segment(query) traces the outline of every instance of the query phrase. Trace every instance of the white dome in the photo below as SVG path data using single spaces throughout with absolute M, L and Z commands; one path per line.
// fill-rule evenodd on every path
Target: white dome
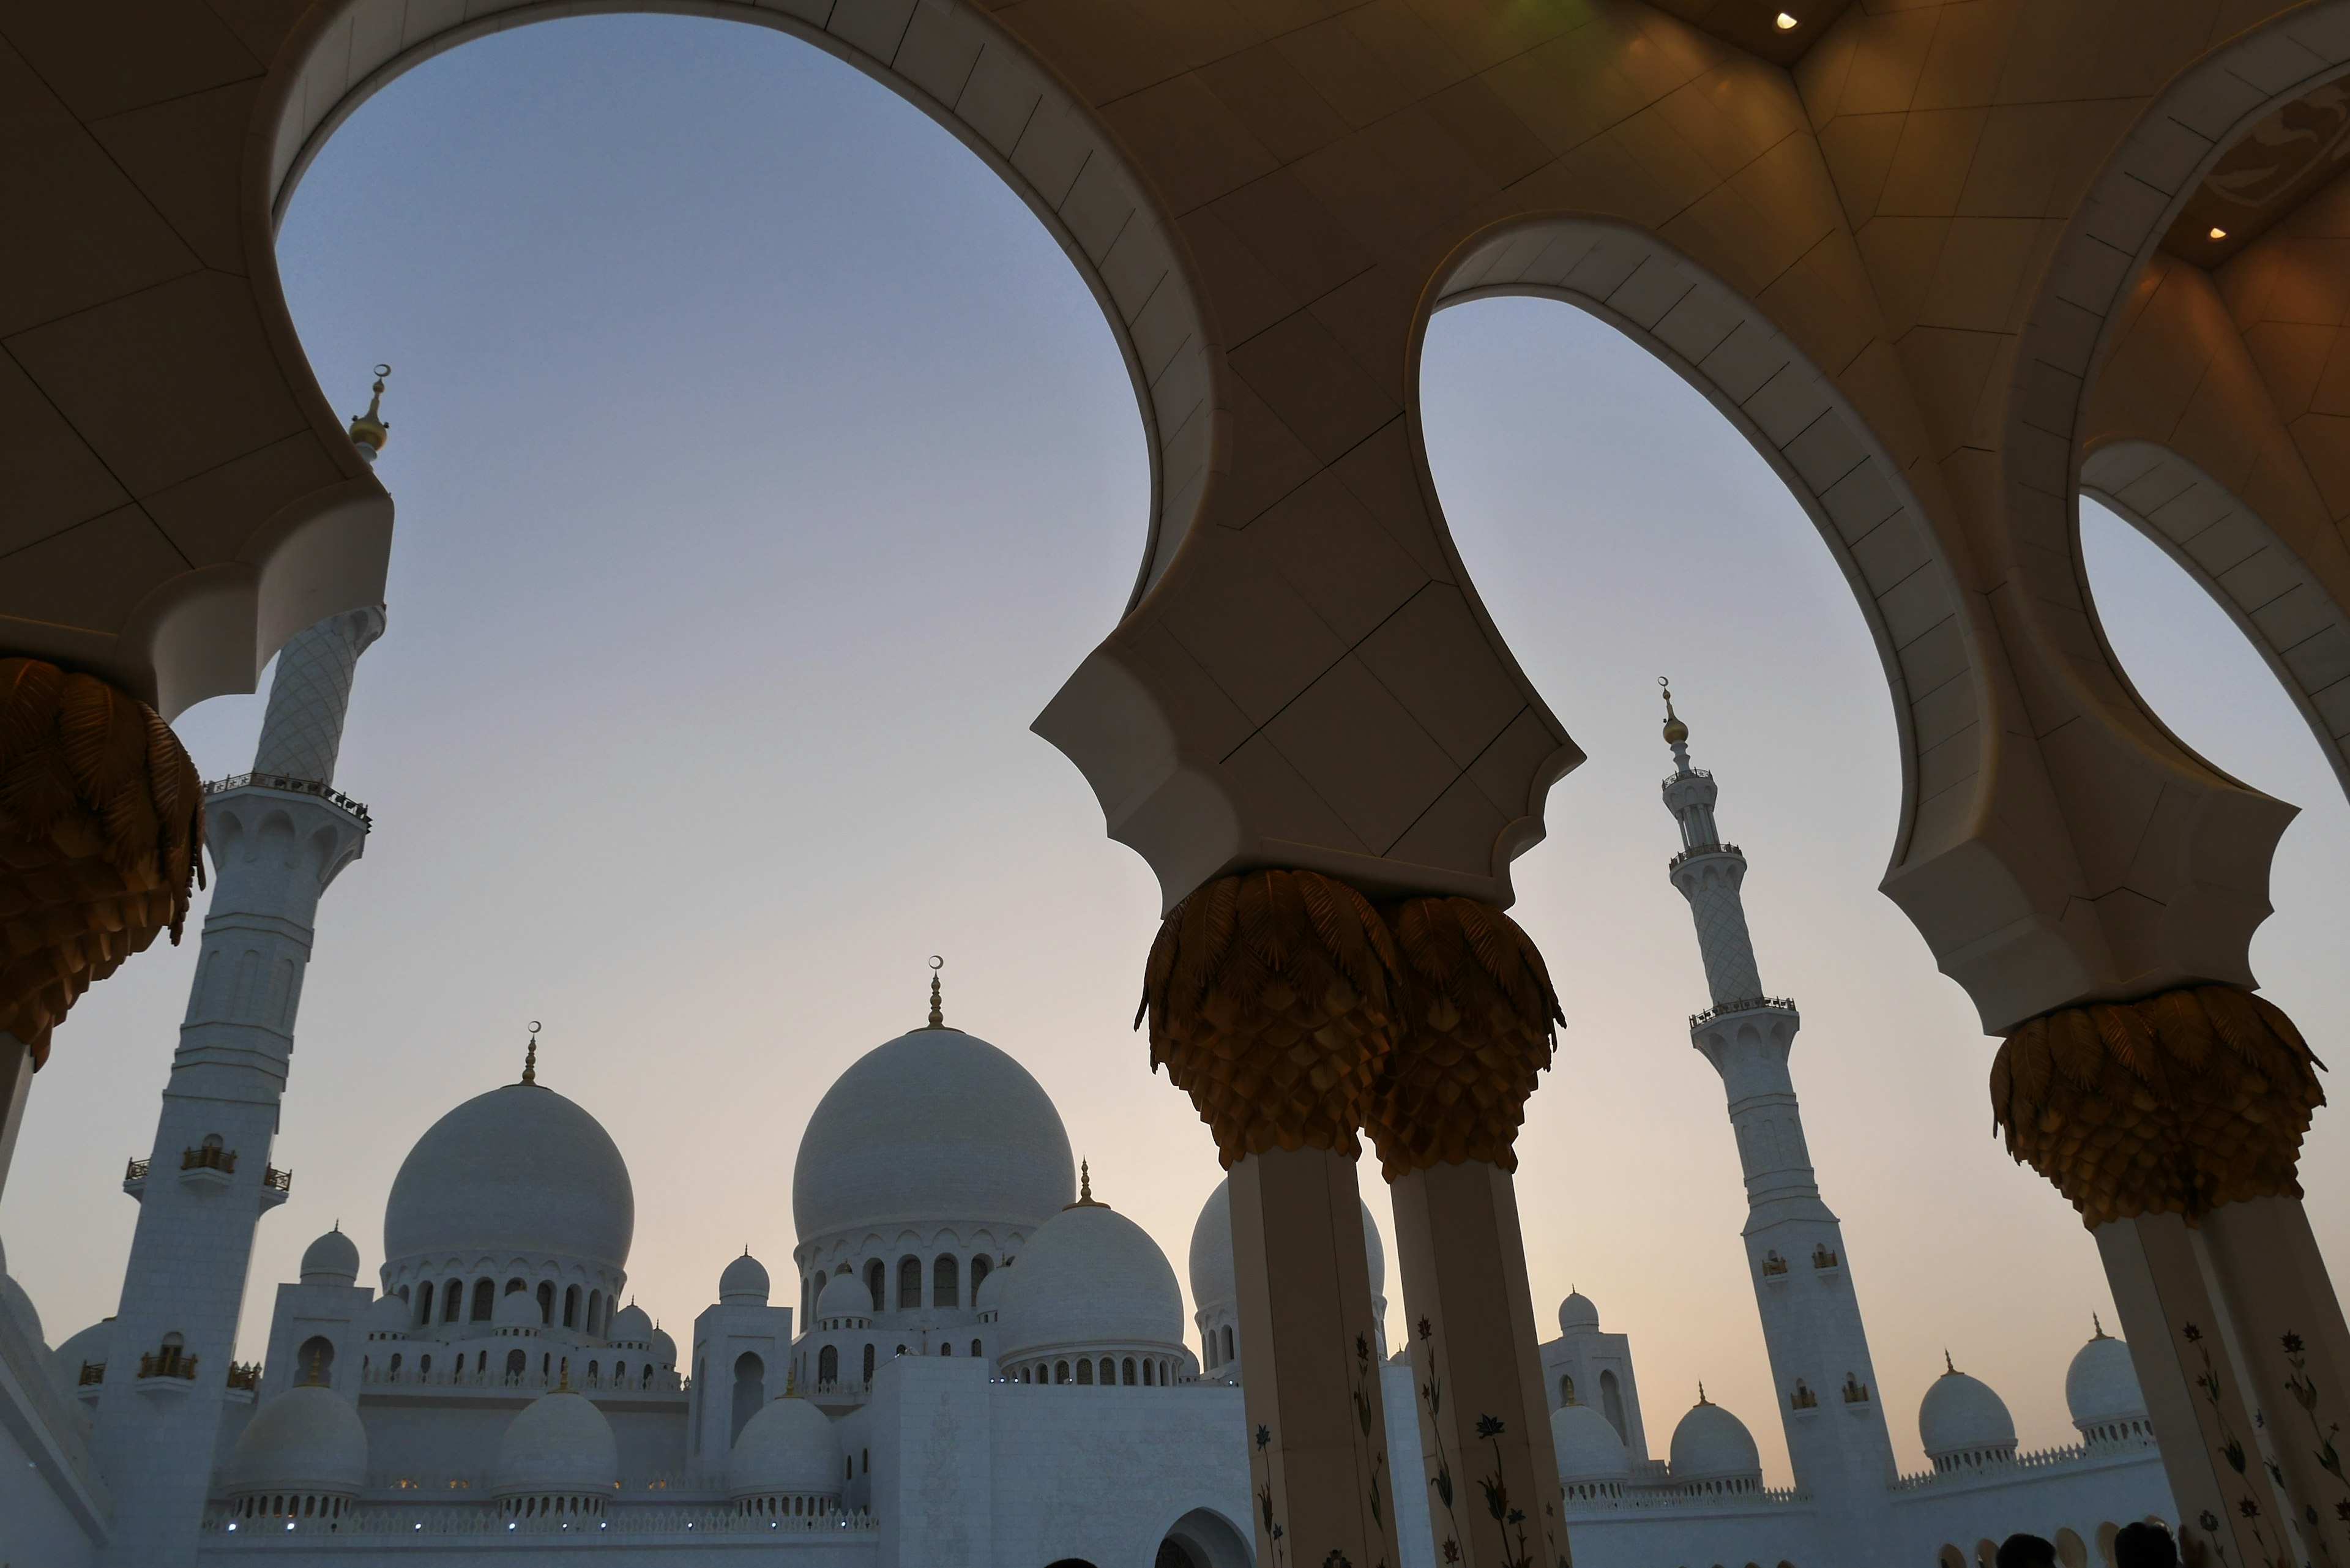
M 584 1396 L 559 1389 L 535 1399 L 513 1418 L 498 1445 L 493 1474 L 494 1490 L 500 1496 L 534 1492 L 609 1492 L 618 1481 L 619 1463 L 615 1438 L 607 1418 Z
M 1074 1195 L 1076 1166 L 1060 1116 L 1039 1084 L 1010 1055 L 975 1036 L 942 1028 L 916 1030 L 868 1052 L 841 1075 L 816 1107 L 796 1155 L 792 1199 L 798 1236 L 804 1241 L 873 1226 L 948 1223 L 1010 1228 L 1039 1225 L 1051 1218 Z
M 835 1273 L 827 1276 L 815 1310 L 816 1317 L 829 1319 L 868 1319 L 874 1315 L 870 1291 L 862 1279 L 852 1273 Z
M 365 1320 L 367 1332 L 371 1335 L 395 1335 L 405 1336 L 411 1325 L 412 1314 L 409 1303 L 395 1294 L 380 1297 L 371 1306 Z
M 656 1326 L 650 1337 L 650 1348 L 658 1366 L 664 1369 L 673 1369 L 676 1364 L 677 1353 L 673 1338 Z
M 237 1494 L 270 1490 L 356 1494 L 366 1482 L 369 1448 L 365 1428 L 351 1402 L 327 1386 L 311 1384 L 294 1387 L 265 1403 L 245 1426 L 236 1443 L 228 1466 L 228 1488 Z
M 394 1180 L 385 1215 L 385 1252 L 388 1265 L 431 1254 L 522 1253 L 581 1261 L 619 1272 L 625 1267 L 633 1233 L 633 1191 L 626 1163 L 603 1127 L 577 1104 L 543 1086 L 515 1084 L 475 1096 L 442 1117 L 411 1148 Z
M 114 1319 L 108 1318 L 72 1335 L 55 1349 L 52 1359 L 52 1372 L 56 1386 L 65 1397 L 73 1398 L 78 1388 L 81 1367 L 85 1363 L 102 1364 L 108 1359 Z
M 1598 1408 L 1585 1405 L 1567 1405 L 1551 1414 L 1551 1431 L 1561 1482 L 1622 1481 L 1630 1476 L 1630 1459 L 1625 1444 Z
M 1961 1454 L 2013 1450 L 2017 1441 L 2015 1428 L 2005 1403 L 1989 1386 L 1968 1375 L 1951 1369 L 1934 1380 L 1921 1401 L 1918 1420 L 1921 1443 L 1929 1459 L 1939 1459 Z
M 786 1397 L 771 1401 L 743 1428 L 726 1461 L 726 1480 L 730 1495 L 738 1498 L 782 1493 L 838 1495 L 842 1480 L 842 1454 L 830 1420 L 805 1398 Z
M 1140 1344 L 1180 1347 L 1182 1337 L 1181 1299 L 1173 1271 L 1157 1244 L 1139 1227 L 1104 1204 L 1091 1203 L 1070 1207 L 1039 1228 L 1006 1279 L 1000 1299 L 999 1358 L 1050 1348 Z
M 44 1328 L 39 1314 L 29 1296 L 12 1276 L 0 1272 L 0 1310 L 7 1313 L 35 1345 L 47 1349 Z
M 1558 1310 L 1558 1321 L 1563 1334 L 1598 1331 L 1601 1324 L 1595 1303 L 1579 1292 L 1572 1292 L 1562 1303 Z
M 1675 1483 L 1721 1480 L 1758 1480 L 1760 1475 L 1759 1451 L 1749 1430 L 1740 1419 L 1721 1407 L 1702 1400 L 1681 1417 L 1672 1435 L 1669 1452 L 1669 1476 Z
M 2074 1356 L 2065 1377 L 2065 1397 L 2074 1425 L 2085 1432 L 2096 1426 L 2144 1419 L 2147 1415 L 2144 1398 L 2126 1342 L 2100 1332 Z
M 610 1343 L 622 1345 L 650 1345 L 654 1331 L 650 1316 L 632 1303 L 614 1316 L 609 1328 L 608 1338 Z
M 300 1282 L 306 1285 L 315 1284 L 349 1286 L 355 1283 L 360 1264 L 359 1255 L 355 1244 L 338 1227 L 314 1240 L 303 1255 L 299 1266 Z
M 1229 1175 L 1211 1193 L 1195 1221 L 1187 1260 L 1194 1305 L 1202 1311 L 1236 1302 Z M 1386 1259 L 1377 1226 L 1367 1203 L 1360 1203 L 1371 1294 L 1376 1300 L 1385 1301 Z
M 972 1294 L 972 1305 L 974 1314 L 983 1317 L 996 1310 L 998 1296 L 1001 1293 L 1001 1287 L 993 1286 L 991 1282 L 996 1280 L 1002 1271 L 998 1270 L 987 1273 L 973 1289 Z
M 747 1247 L 743 1254 L 731 1262 L 722 1272 L 719 1282 L 719 1299 L 722 1304 L 766 1305 L 770 1298 L 771 1283 L 767 1269 L 749 1254 Z
M 526 1290 L 505 1293 L 499 1297 L 494 1309 L 492 1325 L 494 1330 L 525 1329 L 537 1330 L 545 1326 L 545 1314 L 534 1296 Z

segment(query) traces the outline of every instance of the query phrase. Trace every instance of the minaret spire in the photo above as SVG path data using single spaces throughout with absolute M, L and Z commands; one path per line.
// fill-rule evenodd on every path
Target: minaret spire
M 939 971 L 942 969 L 943 960 L 940 955 L 932 955 L 930 966 L 932 971 L 930 1008 L 926 1028 L 941 1029 L 946 1027 L 943 1021 L 941 990 Z
M 542 1026 L 538 1021 L 532 1021 L 529 1025 L 525 1061 L 520 1082 L 524 1085 L 536 1085 L 536 1035 Z
M 1819 1196 L 1788 1063 L 1801 1019 L 1791 1001 L 1765 996 L 1742 903 L 1747 861 L 1737 845 L 1723 842 L 1714 814 L 1719 791 L 1713 775 L 1690 763 L 1688 725 L 1676 713 L 1669 686 L 1660 680 L 1668 711 L 1662 736 L 1672 753 L 1676 770 L 1661 783 L 1662 801 L 1680 826 L 1681 850 L 1669 864 L 1669 876 L 1690 907 L 1712 1005 L 1690 1018 L 1691 1043 L 1722 1077 L 1750 1206 L 1743 1238 L 1796 1482 L 1819 1500 L 1822 1523 L 1845 1537 L 1828 1556 L 1849 1563 L 1881 1562 L 1892 1557 L 1887 1490 L 1897 1475 L 1885 1419 L 1870 1390 L 1877 1387 L 1865 1330 L 1846 1268 L 1839 1222 Z M 1844 1388 L 1847 1420 L 1816 1420 L 1812 1389 Z M 1807 1264 L 1812 1279 L 1794 1282 Z

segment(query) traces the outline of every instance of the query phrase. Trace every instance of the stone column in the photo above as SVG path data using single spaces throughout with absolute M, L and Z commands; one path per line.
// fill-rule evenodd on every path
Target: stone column
M 1211 1127 L 1230 1176 L 1233 1243 L 1257 1562 L 1265 1568 L 1400 1568 L 1376 1335 L 1355 1170 L 1364 1105 L 1393 1041 L 1394 947 L 1375 909 L 1349 887 L 1311 873 L 1273 870 L 1218 879 L 1198 889 L 1168 915 L 1149 958 L 1145 993 L 1154 1069 L 1164 1064 Z
M 5 1182 L 17 1142 L 35 1068 L 31 1049 L 9 1032 L 0 1031 L 0 1193 L 5 1193 Z
M 1506 914 L 1471 899 L 1409 899 L 1388 912 L 1399 957 L 1399 1037 L 1366 1118 L 1392 1191 L 1431 1528 L 1439 1562 L 1481 1568 L 1565 1568 L 1570 1561 L 1513 1174 L 1523 1103 L 1552 1056 L 1557 1004 L 1538 950 Z
M 2350 1495 L 2341 1429 L 2350 1409 L 2350 1334 L 2302 1207 L 2295 1168 L 2313 1109 L 2324 1102 L 2312 1054 L 2287 1016 L 2262 999 L 2234 987 L 2206 984 L 2136 1002 L 2064 1009 L 2022 1025 L 2002 1048 L 1992 1072 L 1992 1105 L 2012 1152 L 2047 1177 L 2082 1212 L 2099 1246 L 2183 1524 L 2182 1543 L 2191 1566 L 2350 1562 Z

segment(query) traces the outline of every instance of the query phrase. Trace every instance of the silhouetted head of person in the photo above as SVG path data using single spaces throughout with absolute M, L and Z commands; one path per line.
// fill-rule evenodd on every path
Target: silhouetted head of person
M 1996 1568 L 2059 1568 L 2054 1546 L 2047 1540 L 2025 1532 L 2010 1535 L 1998 1548 L 1995 1559 Z
M 2116 1568 L 2178 1568 L 2180 1560 L 2176 1542 L 2167 1528 L 2158 1522 L 2136 1522 L 2122 1528 L 2115 1537 L 2114 1552 Z

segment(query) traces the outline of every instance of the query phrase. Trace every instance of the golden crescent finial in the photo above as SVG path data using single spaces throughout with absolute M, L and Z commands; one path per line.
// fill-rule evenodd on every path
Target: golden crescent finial
M 529 1038 L 526 1051 L 525 1064 L 520 1082 L 525 1085 L 536 1085 L 536 1037 L 541 1027 L 540 1022 L 534 1020 L 529 1023 Z
M 941 981 L 938 974 L 943 965 L 942 956 L 932 954 L 930 962 L 933 977 L 931 983 L 931 1003 L 927 1024 L 931 1029 L 944 1028 L 943 1021 Z
M 374 368 L 374 379 L 370 401 L 365 413 L 352 416 L 348 431 L 355 444 L 364 446 L 370 454 L 380 453 L 388 440 L 389 425 L 380 415 L 380 398 L 385 389 L 385 379 L 392 372 L 389 363 L 379 363 Z

